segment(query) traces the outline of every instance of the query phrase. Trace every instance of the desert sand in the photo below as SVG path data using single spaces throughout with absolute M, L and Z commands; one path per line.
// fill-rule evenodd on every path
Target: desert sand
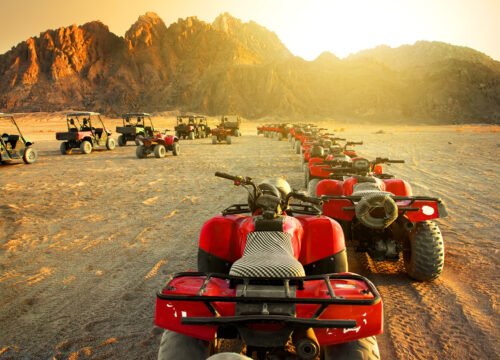
M 242 137 L 235 139 L 232 145 L 211 145 L 209 139 L 181 140 L 181 156 L 138 160 L 133 145 L 111 151 L 96 151 L 89 155 L 61 155 L 54 133 L 65 128 L 63 114 L 19 115 L 19 124 L 27 136 L 35 141 L 40 157 L 34 165 L 17 164 L 0 166 L 0 359 L 155 359 L 162 330 L 153 326 L 155 293 L 162 285 L 168 273 L 196 268 L 197 235 L 204 221 L 233 203 L 244 201 L 246 193 L 212 174 L 217 171 L 251 176 L 258 179 L 284 175 L 294 188 L 303 188 L 303 176 L 299 156 L 293 153 L 289 143 L 256 136 L 256 122 L 245 122 Z M 406 160 L 406 164 L 392 165 L 390 172 L 411 182 L 415 194 L 442 197 L 448 206 L 449 217 L 438 221 L 445 240 L 446 255 L 444 272 L 438 280 L 430 283 L 413 282 L 405 274 L 401 263 L 376 263 L 349 248 L 350 270 L 364 274 L 375 283 L 383 297 L 385 313 L 385 333 L 378 338 L 382 359 L 500 359 L 498 291 L 499 227 L 498 158 L 500 154 L 499 128 L 491 126 L 397 126 L 355 126 L 347 124 L 326 123 L 330 129 L 345 128 L 339 135 L 366 142 L 357 152 L 368 157 L 381 156 Z M 157 118 L 159 127 L 173 127 L 173 117 L 163 120 Z M 108 125 L 113 131 L 118 120 L 106 119 Z

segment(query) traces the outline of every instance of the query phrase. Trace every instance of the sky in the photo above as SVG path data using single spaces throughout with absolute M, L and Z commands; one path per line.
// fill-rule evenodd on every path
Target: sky
M 293 54 L 312 60 L 326 50 L 342 58 L 359 51 L 381 45 L 395 47 L 405 44 L 412 44 L 419 40 L 442 41 L 456 45 L 472 47 L 500 61 L 500 0 L 78 0 L 0 0 L 0 55 L 18 43 L 49 29 L 98 20 L 109 26 L 110 30 L 121 37 L 139 16 L 149 11 L 155 12 L 163 19 L 167 26 L 181 18 L 195 16 L 210 23 L 221 13 L 226 12 L 246 22 L 252 20 L 274 32 Z

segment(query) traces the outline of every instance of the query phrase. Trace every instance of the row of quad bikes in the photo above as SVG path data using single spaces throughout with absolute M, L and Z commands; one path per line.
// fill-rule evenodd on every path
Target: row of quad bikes
M 205 223 L 201 230 L 198 252 L 198 271 L 173 274 L 157 294 L 155 324 L 165 329 L 160 346 L 159 359 L 174 359 L 180 354 L 191 359 L 219 358 L 226 359 L 379 359 L 380 355 L 375 336 L 383 332 L 383 302 L 375 286 L 366 278 L 349 272 L 345 240 L 355 243 L 358 251 L 366 251 L 374 261 L 403 259 L 408 275 L 419 281 L 433 280 L 442 273 L 444 258 L 444 245 L 438 226 L 431 220 L 447 215 L 441 199 L 413 195 L 409 183 L 384 172 L 383 165 L 403 162 L 380 157 L 371 161 L 359 156 L 353 147 L 362 143 L 339 138 L 311 125 L 296 126 L 281 124 L 259 127 L 258 133 L 277 140 L 288 139 L 296 152 L 302 156 L 307 192 L 292 190 L 284 179 L 268 179 L 256 184 L 251 178 L 216 172 L 216 176 L 229 180 L 248 191 L 248 202 L 232 205 Z

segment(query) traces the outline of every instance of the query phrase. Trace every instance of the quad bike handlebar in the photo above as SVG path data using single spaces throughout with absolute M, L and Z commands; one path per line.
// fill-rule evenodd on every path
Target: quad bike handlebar
M 239 186 L 242 185 L 248 185 L 252 186 L 254 190 L 254 194 L 255 198 L 256 198 L 260 191 L 256 185 L 250 177 L 236 176 L 221 172 L 215 172 L 215 176 L 229 180 L 233 181 L 235 185 Z M 307 196 L 304 192 L 296 191 L 294 190 L 287 194 L 285 199 L 283 199 L 287 204 L 291 198 L 292 198 L 316 205 L 322 205 L 323 203 L 322 199 Z
M 373 165 L 387 163 L 405 163 L 405 160 L 393 160 L 388 158 L 384 158 L 378 157 L 376 159 L 372 161 L 372 163 Z
M 346 146 L 359 145 L 363 145 L 363 141 L 355 142 L 357 141 L 348 141 L 346 144 Z

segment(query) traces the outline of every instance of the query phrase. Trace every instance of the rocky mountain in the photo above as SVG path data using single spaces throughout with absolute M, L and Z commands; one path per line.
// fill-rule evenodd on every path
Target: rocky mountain
M 285 118 L 324 117 L 371 121 L 444 123 L 455 122 L 500 122 L 500 63 L 475 50 L 437 42 L 419 42 L 393 49 L 385 46 L 363 51 L 342 60 L 330 53 L 323 53 L 315 61 L 307 61 L 292 55 L 275 34 L 254 22 L 244 23 L 226 13 L 221 15 L 210 25 L 193 17 L 182 19 L 168 26 L 154 13 L 146 13 L 133 24 L 123 37 L 115 36 L 103 23 L 95 22 L 46 31 L 17 45 L 0 57 L 0 111 L 50 111 L 76 108 L 112 113 L 119 113 L 132 110 L 159 111 L 176 109 L 207 114 L 237 113 L 250 118 L 273 116 Z

